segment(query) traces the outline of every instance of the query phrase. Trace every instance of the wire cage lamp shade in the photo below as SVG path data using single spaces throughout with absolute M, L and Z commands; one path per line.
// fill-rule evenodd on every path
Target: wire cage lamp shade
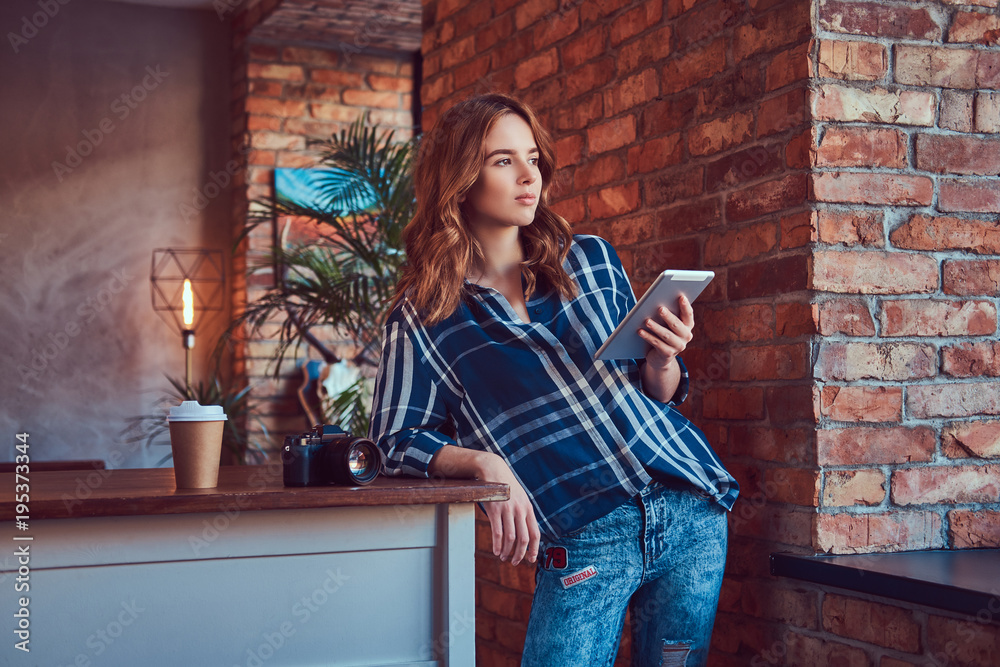
M 180 332 L 186 353 L 186 385 L 191 387 L 191 349 L 194 345 L 194 336 L 197 326 L 204 322 L 206 314 L 223 311 L 225 301 L 225 270 L 222 251 L 199 248 L 167 248 L 153 250 L 150 279 L 152 306 L 161 318 Z

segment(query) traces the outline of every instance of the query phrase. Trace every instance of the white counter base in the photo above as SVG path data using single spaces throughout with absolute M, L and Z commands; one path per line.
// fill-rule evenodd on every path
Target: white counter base
M 30 654 L 15 649 L 16 636 L 6 631 L 0 651 L 0 664 L 54 667 L 124 666 L 217 667 L 405 665 L 467 667 L 474 665 L 474 504 L 375 506 L 287 510 L 243 511 L 236 505 L 207 513 L 36 520 L 31 522 L 32 542 L 8 542 L 10 550 L 30 544 L 30 592 L 15 593 L 16 558 L 0 559 L 0 611 L 9 629 L 20 597 L 30 597 Z M 7 535 L 16 533 L 9 521 Z

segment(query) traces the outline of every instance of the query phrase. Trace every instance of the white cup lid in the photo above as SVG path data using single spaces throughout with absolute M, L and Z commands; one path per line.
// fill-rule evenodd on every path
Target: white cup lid
M 180 406 L 171 407 L 167 422 L 174 422 L 201 421 L 226 421 L 227 417 L 224 412 L 222 407 L 215 405 L 203 406 L 197 401 L 183 401 Z

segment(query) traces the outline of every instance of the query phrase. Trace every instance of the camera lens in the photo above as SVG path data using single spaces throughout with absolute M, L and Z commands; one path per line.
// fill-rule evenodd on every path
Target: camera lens
M 380 452 L 370 440 L 363 438 L 355 438 L 334 447 L 330 452 L 334 457 L 331 468 L 331 472 L 336 483 L 350 485 L 364 485 L 373 481 L 379 473 L 381 462 Z
M 364 475 L 370 465 L 366 452 L 356 449 L 351 452 L 349 459 L 349 467 L 352 474 L 357 475 Z
M 369 440 L 360 438 L 351 443 L 348 458 L 348 468 L 356 484 L 366 484 L 374 480 L 379 471 L 380 458 L 374 444 Z

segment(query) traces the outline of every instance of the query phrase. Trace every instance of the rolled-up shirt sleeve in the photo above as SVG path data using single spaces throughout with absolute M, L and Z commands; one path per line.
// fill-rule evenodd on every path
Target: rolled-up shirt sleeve
M 370 423 L 369 438 L 377 444 L 385 455 L 385 474 L 392 476 L 404 475 L 428 478 L 428 466 L 435 453 L 445 445 L 457 445 L 456 441 L 440 432 L 448 429 L 449 419 L 446 407 L 441 395 L 441 378 L 435 376 L 429 367 L 427 350 L 421 350 L 414 343 L 411 333 L 399 319 L 393 319 L 386 325 L 382 350 L 382 357 L 375 385 Z
M 686 399 L 690 390 L 690 380 L 687 368 L 680 356 L 676 357 L 680 371 L 680 376 L 678 385 L 673 396 L 665 403 L 668 405 L 677 406 L 683 403 Z M 641 391 L 648 396 L 640 373 L 639 378 L 639 386 Z M 639 363 L 645 363 L 641 359 Z
M 690 387 L 690 382 L 689 373 L 681 357 L 677 355 L 676 359 L 680 369 L 680 377 L 678 385 L 673 397 L 668 402 L 669 405 L 679 405 L 685 401 L 689 393 Z

